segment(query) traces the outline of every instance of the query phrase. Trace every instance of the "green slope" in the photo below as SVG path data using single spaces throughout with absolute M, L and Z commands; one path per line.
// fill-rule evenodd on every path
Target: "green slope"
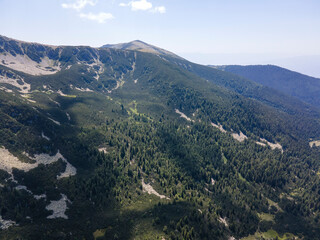
M 15 221 L 19 225 L 0 231 L 0 239 L 92 239 L 97 238 L 108 239 L 226 239 L 232 236 L 240 238 L 274 229 L 280 237 L 287 232 L 308 239 L 317 239 L 319 214 L 319 148 L 310 148 L 308 144 L 309 138 L 319 136 L 320 130 L 317 112 L 305 110 L 305 117 L 301 117 L 303 110 L 299 105 L 281 109 L 258 99 L 249 97 L 219 83 L 223 76 L 227 84 L 233 82 L 232 76 L 219 71 L 205 69 L 217 83 L 209 82 L 183 67 L 152 54 L 130 51 L 107 49 L 92 49 L 88 47 L 61 47 L 57 58 L 61 64 L 61 71 L 51 75 L 33 76 L 1 65 L 1 71 L 11 71 L 32 86 L 29 93 L 21 94 L 16 87 L 7 83 L 1 83 L 0 97 L 1 131 L 0 144 L 23 161 L 31 161 L 24 153 L 33 154 L 47 153 L 53 155 L 59 151 L 77 171 L 76 175 L 60 179 L 56 178 L 67 166 L 62 159 L 48 165 L 41 165 L 27 172 L 18 169 L 12 170 L 17 183 L 13 182 L 5 171 L 1 171 L 0 190 L 1 215 L 3 219 Z M 51 212 L 45 208 L 53 201 L 58 201 L 62 194 L 68 197 L 66 214 L 68 218 L 47 219 Z M 283 151 L 256 144 L 261 138 L 282 145 Z M 248 138 L 242 142 L 235 140 L 230 133 L 244 133 Z M 210 122 L 224 125 L 225 133 L 212 126 Z M 16 185 L 25 185 L 32 193 L 15 189 Z M 34 54 L 43 57 L 50 50 L 42 51 L 34 49 Z M 98 60 L 103 72 L 91 67 Z M 176 109 L 185 114 L 189 121 L 176 113 Z M 46 198 L 36 199 L 33 195 L 46 194 Z M 18 42 L 14 42 L 22 52 L 27 51 Z M 149 194 L 151 187 L 160 195 Z M 5 41 L 7 48 L 13 51 L 9 42 Z M 80 52 L 89 53 L 84 59 Z M 235 83 L 242 84 L 238 77 Z M 42 132 L 49 140 L 42 137 Z
M 237 74 L 229 73 L 229 71 L 223 71 L 225 67 L 219 68 L 214 68 L 193 63 L 177 57 L 173 57 L 169 54 L 158 55 L 154 53 L 152 53 L 161 59 L 169 62 L 197 76 L 213 83 L 216 85 L 226 88 L 239 94 L 247 98 L 255 99 L 265 104 L 294 116 L 298 115 L 304 118 L 304 117 L 319 118 L 319 110 L 317 105 L 313 106 L 304 103 L 304 99 L 300 100 L 288 93 L 277 88 L 273 88 L 266 84 L 261 84 L 255 79 L 241 77 L 241 74 Z M 300 81 L 300 76 L 294 75 L 294 81 Z M 308 97 L 315 99 L 318 97 L 313 95 Z M 137 48 L 136 51 L 144 51 L 144 49 Z M 122 49 L 126 49 L 130 50 L 132 48 L 126 48 L 125 44 Z M 317 84 L 312 84 L 316 87 L 314 92 L 316 94 Z M 311 85 L 309 80 L 307 86 Z M 292 73 L 290 78 L 293 78 Z M 312 83 L 315 83 L 314 78 Z M 115 47 L 111 45 L 110 48 Z
M 292 71 L 279 67 L 271 65 L 262 65 L 242 66 L 238 66 L 222 66 L 217 68 L 225 71 L 233 73 L 256 82 L 260 84 L 277 90 L 282 92 L 286 94 L 297 98 L 303 101 L 313 105 L 319 108 L 320 104 L 319 92 L 320 90 L 320 79 L 308 76 Z

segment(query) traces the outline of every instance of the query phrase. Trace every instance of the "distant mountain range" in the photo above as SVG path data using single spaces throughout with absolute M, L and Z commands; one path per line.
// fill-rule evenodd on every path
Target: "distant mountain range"
M 263 85 L 277 90 L 306 102 L 320 108 L 320 79 L 308 76 L 276 66 L 270 65 L 253 65 L 245 66 L 229 65 L 227 66 L 213 66 L 214 68 L 233 73 L 256 82 Z

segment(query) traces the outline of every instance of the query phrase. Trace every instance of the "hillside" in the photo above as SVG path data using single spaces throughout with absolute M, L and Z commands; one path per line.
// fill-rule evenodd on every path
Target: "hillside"
M 270 97 L 270 89 L 235 75 L 175 58 L 138 51 L 107 48 L 97 48 L 73 46 L 52 46 L 23 42 L 0 36 L 0 173 L 1 239 L 227 239 L 240 239 L 254 236 L 315 239 L 320 235 L 318 225 L 320 214 L 319 196 L 320 177 L 319 147 L 309 147 L 310 138 L 317 142 L 320 136 L 319 113 L 304 103 L 276 92 Z M 263 99 L 257 93 L 257 88 L 265 94 Z M 276 97 L 283 100 L 276 104 Z
M 214 68 L 216 68 L 228 72 L 236 74 L 243 77 L 251 80 L 260 84 L 277 90 L 286 94 L 297 98 L 316 107 L 320 108 L 320 98 L 319 94 L 320 90 L 320 79 L 319 79 L 305 75 L 276 66 L 270 65 L 261 65 L 241 66 L 232 65 L 228 66 L 218 66 Z
M 294 97 L 268 86 L 265 86 L 250 79 L 242 77 L 239 75 L 231 73 L 222 69 L 213 68 L 213 67 L 196 64 L 184 59 L 173 57 L 169 55 L 162 55 L 154 54 L 157 56 L 166 61 L 178 66 L 178 67 L 187 71 L 217 85 L 237 93 L 247 98 L 252 98 L 272 107 L 288 113 L 293 116 L 299 115 L 303 118 L 315 118 L 313 117 L 319 118 L 319 109 L 315 106 L 311 106 Z M 126 44 L 123 44 L 123 49 L 130 50 L 130 48 L 125 48 Z M 136 50 L 144 52 L 145 50 L 142 48 Z M 108 47 L 112 48 L 112 44 Z

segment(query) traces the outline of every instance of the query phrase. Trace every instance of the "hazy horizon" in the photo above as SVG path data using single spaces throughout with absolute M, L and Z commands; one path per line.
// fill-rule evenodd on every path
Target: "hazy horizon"
M 293 56 L 289 56 L 256 54 L 216 54 L 182 53 L 176 53 L 180 56 L 188 60 L 199 64 L 208 65 L 244 65 L 242 66 L 250 65 L 274 65 L 298 72 L 302 74 L 307 75 L 313 77 L 320 78 L 320 55 Z

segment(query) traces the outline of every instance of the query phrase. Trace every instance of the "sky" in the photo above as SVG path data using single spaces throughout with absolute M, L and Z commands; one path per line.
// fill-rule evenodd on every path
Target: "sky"
M 275 64 L 316 77 L 320 77 L 320 0 L 169 0 L 4 0 L 0 0 L 0 35 L 26 41 L 57 45 L 83 45 L 97 47 L 107 44 L 127 42 L 138 39 L 173 52 L 191 61 L 203 64 L 217 65 L 238 64 L 244 65 L 253 64 Z

